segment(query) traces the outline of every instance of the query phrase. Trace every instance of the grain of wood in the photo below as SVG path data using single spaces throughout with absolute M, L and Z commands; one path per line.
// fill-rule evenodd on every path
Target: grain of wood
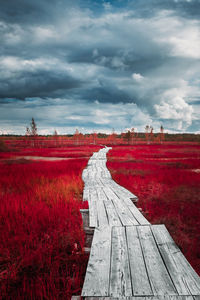
M 108 218 L 109 227 L 110 226 L 122 226 L 121 220 L 120 220 L 115 208 L 112 202 L 108 199 L 106 193 L 105 195 L 103 188 L 102 191 L 104 195 L 104 203 L 106 211 Z
M 98 226 L 97 217 L 97 212 L 96 199 L 92 186 L 91 189 L 89 191 L 89 226 L 92 227 L 96 227 Z
M 135 296 L 139 295 L 142 296 L 146 295 L 147 296 L 153 295 L 153 294 L 150 282 L 148 277 L 147 270 L 145 264 L 143 255 L 139 238 L 137 231 L 136 226 L 132 226 L 130 227 L 126 227 L 126 231 L 128 250 L 130 266 L 131 274 L 132 285 L 133 291 L 133 295 Z
M 104 226 L 108 226 L 109 222 L 108 224 L 108 218 L 105 207 L 104 202 L 104 198 L 105 196 L 101 190 L 101 188 L 97 188 L 96 191 L 98 199 L 97 200 L 97 209 L 98 221 L 99 227 Z
M 84 283 L 82 291 L 82 296 L 109 296 L 109 284 L 110 264 L 111 242 L 111 227 L 107 227 L 103 228 L 96 228 L 94 234 L 89 260 L 88 264 Z
M 132 296 L 131 278 L 129 264 L 127 246 L 126 240 L 125 229 L 124 227 L 113 227 L 112 230 L 112 238 L 111 242 L 112 246 L 111 255 L 111 262 L 110 285 L 110 296 L 118 297 L 127 296 Z
M 83 195 L 83 201 L 89 201 L 89 188 L 85 187 L 84 186 Z
M 123 196 L 123 197 L 130 198 L 136 198 L 138 197 L 123 187 L 118 184 L 113 180 L 112 181 L 113 186 L 117 191 L 117 192 Z
M 164 295 L 166 296 L 151 296 L 139 297 L 141 296 L 135 297 L 119 297 L 121 298 L 113 297 L 85 297 L 84 300 L 120 300 L 118 299 L 123 300 L 200 300 L 199 298 L 195 299 L 196 297 L 200 297 L 198 296 L 193 296 L 195 297 L 189 296 L 178 296 L 180 295 L 174 296 L 170 296 Z
M 175 287 L 171 279 L 163 261 L 161 257 L 153 236 L 151 231 L 150 226 L 140 226 L 137 228 L 138 232 L 140 241 L 147 270 L 149 279 L 150 279 L 151 285 L 154 295 L 177 295 L 177 292 Z
M 181 295 L 185 295 L 189 294 L 196 295 L 200 295 L 200 278 L 191 266 L 175 243 L 164 225 L 152 225 L 152 231 L 162 256 L 165 263 L 176 288 L 180 296 Z
M 136 220 L 135 225 L 137 224 L 142 225 L 150 225 L 149 221 L 145 218 L 142 214 L 132 202 L 130 199 L 131 198 L 123 197 L 123 198 L 119 196 L 119 195 L 113 188 L 111 184 L 111 188 L 114 193 L 119 197 L 122 204 L 127 206 L 129 210 L 134 218 Z
M 104 190 L 105 193 L 109 199 L 113 204 L 120 219 L 123 225 L 124 226 L 133 225 L 137 225 L 139 224 L 132 214 L 131 213 L 129 209 L 128 209 L 126 205 L 123 205 L 123 201 L 120 200 L 116 195 L 109 187 L 105 187 Z
M 164 226 L 158 225 L 151 226 L 147 219 L 142 215 L 129 198 L 138 199 L 135 195 L 113 181 L 111 175 L 106 166 L 106 153 L 111 149 L 107 147 L 94 154 L 89 160 L 87 168 L 83 172 L 82 177 L 84 181 L 85 185 L 83 193 L 83 199 L 89 201 L 89 218 L 91 227 L 96 227 L 83 289 L 82 294 L 88 300 L 96 299 L 115 300 L 113 299 L 146 300 L 200 300 L 200 279 L 176 245 L 172 239 Z M 191 294 L 196 296 L 188 296 Z

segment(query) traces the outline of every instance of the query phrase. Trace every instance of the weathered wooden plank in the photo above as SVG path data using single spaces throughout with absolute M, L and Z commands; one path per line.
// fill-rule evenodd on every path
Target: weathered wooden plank
M 124 227 L 113 227 L 112 230 L 112 237 L 111 244 L 112 242 L 111 259 L 110 282 L 110 296 L 118 297 L 125 296 L 132 296 L 131 278 L 129 264 L 127 246 L 126 240 L 125 229 Z
M 130 199 L 124 198 L 123 201 L 124 199 L 124 203 L 125 201 L 129 209 L 132 213 L 133 215 L 140 225 L 150 225 L 149 221 L 145 218 L 142 214 L 132 202 Z
M 98 226 L 97 219 L 97 211 L 96 200 L 97 196 L 96 198 L 93 188 L 90 188 L 89 193 L 89 223 L 90 227 L 96 227 Z
M 83 192 L 83 201 L 89 201 L 89 188 L 85 186 Z
M 98 223 L 99 227 L 107 225 L 108 227 L 108 218 L 105 207 L 104 202 L 105 195 L 103 193 L 101 189 L 102 188 L 97 188 L 96 191 L 98 199 L 97 200 L 97 207 Z
M 81 296 L 73 296 L 72 295 L 71 300 L 81 300 Z
M 82 178 L 86 183 L 88 176 L 88 168 L 85 168 L 82 173 Z
M 190 300 L 195 298 L 181 296 L 177 297 L 177 290 L 180 296 L 191 293 L 199 296 L 199 278 L 180 251 L 178 251 L 174 242 L 166 241 L 157 242 L 160 236 L 160 231 L 152 226 L 152 232 L 149 226 L 139 226 L 132 230 L 130 226 L 126 231 L 127 236 L 128 250 L 127 249 L 125 230 L 124 228 L 116 229 L 116 235 L 113 241 L 113 254 L 111 260 L 113 268 L 111 270 L 112 278 L 116 278 L 110 285 L 110 294 L 107 286 L 107 294 L 102 295 L 103 291 L 98 296 L 99 291 L 95 295 L 92 291 L 90 296 L 96 296 L 95 300 L 102 296 L 113 296 L 122 299 L 137 299 L 137 297 L 124 297 L 126 295 L 131 296 L 132 291 L 135 296 L 139 295 L 142 299 L 164 299 L 175 300 L 177 299 Z M 104 223 L 112 225 L 130 225 L 132 216 L 137 220 L 137 224 L 149 225 L 149 223 L 133 204 L 130 199 L 133 194 L 116 183 L 111 179 L 111 175 L 106 166 L 106 154 L 109 149 L 103 149 L 93 155 L 89 162 L 86 170 L 83 174 L 83 178 L 85 183 L 84 199 L 89 197 L 90 217 L 90 226 L 94 227 L 103 225 Z M 189 274 L 182 275 L 184 270 L 190 268 Z M 97 277 L 103 286 L 101 277 L 98 273 L 95 273 Z M 153 291 L 154 298 L 141 297 L 145 295 L 151 296 Z M 144 274 L 142 269 L 147 270 L 145 278 L 140 275 Z M 102 258 L 106 258 L 107 252 L 104 247 L 104 255 Z M 91 288 L 95 287 L 94 280 Z M 117 249 L 114 244 L 119 246 Z M 198 297 L 194 300 L 200 300 Z M 135 233 L 139 232 L 139 236 Z M 101 264 L 101 257 L 99 263 Z
M 129 198 L 123 197 L 124 198 L 120 198 L 121 203 L 123 203 L 123 205 L 126 205 L 133 216 L 136 220 L 138 224 L 143 225 L 150 225 L 149 221 L 145 218 L 142 214 L 132 202 Z M 115 193 L 115 192 L 112 187 L 113 192 Z
M 96 228 L 94 234 L 90 255 L 88 264 L 84 283 L 82 291 L 82 296 L 109 296 L 109 283 L 110 265 L 111 243 L 111 227 L 107 227 L 103 228 Z
M 151 231 L 150 226 L 138 226 L 137 228 L 141 245 L 146 266 L 148 274 L 148 275 L 154 295 L 177 295 L 177 292 L 175 287 L 171 279 L 167 270 L 161 257 L 153 236 Z
M 139 297 L 141 296 L 133 297 L 134 296 L 130 297 L 85 297 L 84 300 L 120 300 L 118 299 L 123 300 L 199 300 L 198 296 L 193 296 L 195 297 L 189 296 L 179 296 L 181 295 L 174 296 L 170 296 L 166 295 L 164 296 L 145 296 Z M 194 298 L 198 297 L 197 298 L 197 299 Z
M 130 227 L 126 227 L 126 231 L 128 250 L 130 266 L 133 295 L 135 296 L 139 295 L 142 296 L 146 295 L 148 296 L 153 295 L 150 282 L 148 277 L 147 270 L 145 264 L 143 255 L 139 238 L 137 231 L 136 226 L 132 226 Z
M 126 197 L 130 199 L 131 198 L 136 198 L 138 197 L 131 192 L 118 184 L 113 180 L 113 187 L 116 189 L 117 193 L 121 194 L 123 197 Z
M 196 295 L 200 295 L 200 278 L 191 266 L 175 243 L 164 225 L 155 225 L 151 227 L 151 228 L 161 254 L 164 261 L 172 279 L 177 290 L 180 295 L 185 295 L 189 294 Z
M 115 207 L 117 213 L 123 225 L 124 226 L 133 225 L 137 225 L 139 224 L 132 214 L 131 214 L 129 209 L 128 209 L 126 205 L 123 205 L 123 203 L 109 187 L 104 187 L 104 191 L 107 196 L 108 197 L 110 201 L 112 201 Z
M 110 226 L 120 226 L 122 225 L 121 220 L 120 220 L 118 215 L 112 202 L 108 199 L 106 193 L 105 195 L 104 191 L 102 187 L 102 191 L 105 197 L 104 198 L 104 203 L 106 211 L 108 218 L 109 227 Z

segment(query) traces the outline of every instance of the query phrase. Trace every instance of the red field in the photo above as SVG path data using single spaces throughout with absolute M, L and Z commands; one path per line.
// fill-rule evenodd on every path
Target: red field
M 185 144 L 183 145 L 154 145 L 116 146 L 108 153 L 109 159 L 107 165 L 111 172 L 114 180 L 131 191 L 138 196 L 139 200 L 138 205 L 147 213 L 146 217 L 151 223 L 156 224 L 164 223 L 172 236 L 196 271 L 200 274 L 200 145 Z
M 19 150 L 7 153 L 1 153 L 0 168 L 0 234 L 1 238 L 0 249 L 0 299 L 69 299 L 72 293 L 80 294 L 83 279 L 88 257 L 82 251 L 84 244 L 84 234 L 82 228 L 82 221 L 79 210 L 82 206 L 82 197 L 83 183 L 81 177 L 82 171 L 87 164 L 87 158 L 73 159 L 62 161 L 34 161 L 22 159 L 16 160 L 10 156 L 16 155 L 23 157 L 27 155 L 74 157 L 87 157 L 100 148 L 95 146 L 76 147 L 65 149 L 33 149 Z
M 82 206 L 82 195 L 83 183 L 81 177 L 82 171 L 85 167 L 89 156 L 101 147 L 92 146 L 73 146 L 41 149 L 20 147 L 8 152 L 0 152 L 0 234 L 1 238 L 0 249 L 0 287 L 2 299 L 69 299 L 72 294 L 80 294 L 88 257 L 82 251 L 84 244 L 84 234 L 82 228 L 82 222 L 79 210 Z M 200 198 L 200 146 L 194 145 L 163 145 L 114 146 L 108 154 L 109 158 L 108 165 L 114 179 L 137 195 L 139 199 L 139 206 L 148 213 L 147 218 L 153 223 L 165 223 L 174 239 L 195 269 L 200 275 L 200 244 L 199 240 L 200 216 L 199 204 Z M 57 161 L 27 160 L 23 158 L 27 156 L 70 158 L 67 160 Z

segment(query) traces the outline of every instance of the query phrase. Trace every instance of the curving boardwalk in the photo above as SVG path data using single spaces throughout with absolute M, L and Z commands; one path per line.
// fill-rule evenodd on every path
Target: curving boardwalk
M 151 225 L 136 207 L 134 204 L 137 200 L 136 196 L 112 180 L 110 173 L 106 166 L 106 153 L 111 149 L 106 147 L 93 154 L 88 163 L 87 167 L 83 172 L 82 176 L 85 184 L 84 188 L 83 199 L 88 201 L 89 205 L 89 226 L 95 228 L 89 260 L 81 296 L 87 299 L 127 299 L 163 299 L 163 297 L 173 300 L 179 299 L 190 300 L 200 300 L 200 278 L 193 269 L 172 239 L 164 225 Z

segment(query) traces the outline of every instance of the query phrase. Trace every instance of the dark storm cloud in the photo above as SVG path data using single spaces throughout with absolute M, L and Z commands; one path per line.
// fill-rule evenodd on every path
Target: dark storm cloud
M 73 78 L 65 74 L 61 73 L 55 73 L 47 71 L 42 70 L 38 72 L 21 72 L 9 81 L 9 90 L 5 79 L 0 81 L 0 98 L 15 98 L 24 99 L 28 97 L 47 97 L 51 94 L 52 97 L 57 97 L 61 96 L 69 90 L 77 88 L 81 86 L 81 81 Z
M 76 2 L 78 5 L 78 1 L 74 0 L 60 0 L 58 1 L 40 0 L 29 1 L 25 0 L 1 0 L 0 3 L 1 7 L 0 12 L 0 18 L 5 21 L 10 23 L 27 24 L 36 24 L 51 23 L 56 19 L 58 15 L 62 16 L 63 14 L 67 15 L 68 8 L 76 6 Z
M 101 86 L 103 87 L 95 88 L 94 88 L 90 90 L 89 89 L 84 92 L 86 94 L 83 94 L 85 99 L 92 100 L 96 99 L 100 99 L 101 102 L 113 103 L 126 102 L 133 102 L 133 99 L 125 91 L 121 91 L 116 88 L 113 86 Z
M 147 0 L 124 1 L 58 0 L 54 1 L 42 0 L 1 0 L 0 19 L 0 99 L 10 108 L 8 98 L 19 99 L 24 99 L 25 106 L 20 106 L 20 110 L 31 108 L 38 114 L 37 107 L 47 105 L 47 111 L 51 116 L 52 124 L 80 125 L 89 128 L 98 126 L 116 127 L 120 128 L 129 124 L 133 120 L 138 128 L 144 123 L 152 122 L 159 128 L 161 122 L 171 129 L 185 130 L 190 127 L 195 131 L 198 121 L 192 122 L 197 119 L 192 105 L 198 106 L 197 102 L 193 103 L 190 98 L 199 94 L 199 61 L 200 57 L 199 34 L 199 21 L 200 1 L 194 0 Z M 61 102 L 70 105 L 70 115 L 67 122 L 62 116 L 63 124 L 60 124 L 60 115 L 53 114 L 49 107 L 62 110 Z M 19 108 L 19 101 L 12 100 L 12 105 Z M 115 112 L 115 118 L 108 114 L 108 108 Z M 74 106 L 70 103 L 80 103 Z M 132 110 L 129 115 L 130 106 Z M 120 118 L 122 111 L 124 115 Z

